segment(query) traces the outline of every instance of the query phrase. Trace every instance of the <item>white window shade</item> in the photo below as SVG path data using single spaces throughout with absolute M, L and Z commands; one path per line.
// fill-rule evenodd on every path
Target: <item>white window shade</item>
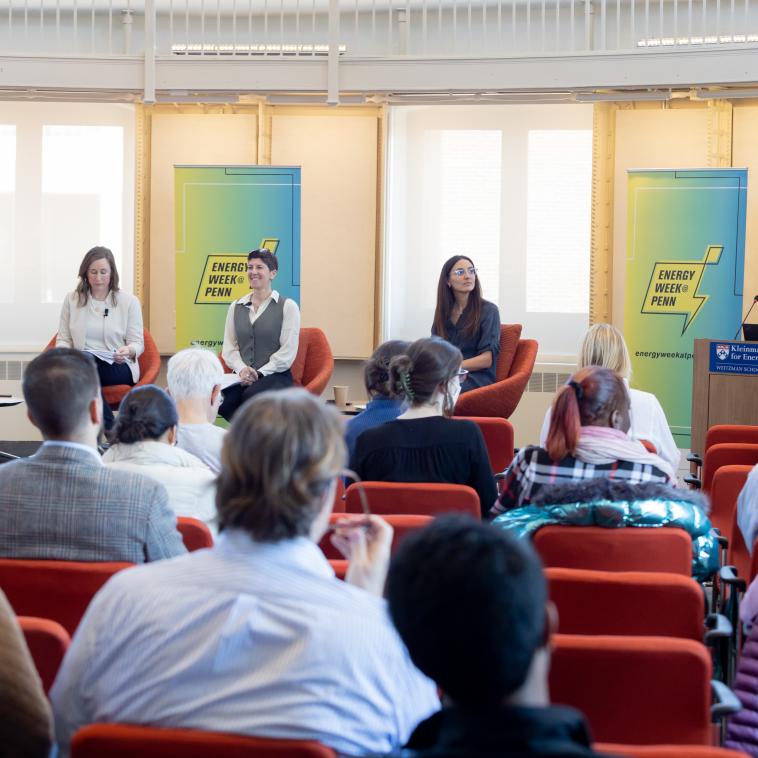
M 132 291 L 134 232 L 134 107 L 120 104 L 0 103 L 0 167 L 0 260 L 4 273 L 0 286 L 0 345 L 5 351 L 41 349 L 57 330 L 61 303 L 66 292 L 75 289 L 80 262 L 88 249 L 99 244 L 113 249 L 123 289 Z
M 399 106 L 390 110 L 387 194 L 384 338 L 415 339 L 429 334 L 435 305 L 436 286 L 442 264 L 451 255 L 460 253 L 471 257 L 479 270 L 484 296 L 498 305 L 503 323 L 523 323 L 523 336 L 539 340 L 541 359 L 573 359 L 588 323 L 589 295 L 592 105 Z

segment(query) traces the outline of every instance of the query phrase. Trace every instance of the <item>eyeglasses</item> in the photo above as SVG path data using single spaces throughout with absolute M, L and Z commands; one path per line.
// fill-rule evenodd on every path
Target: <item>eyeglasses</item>
M 469 373 L 470 372 L 466 369 L 460 368 L 456 374 L 457 378 L 458 376 L 459 382 L 464 382 L 467 377 Z
M 476 276 L 477 272 L 476 268 L 472 266 L 466 269 L 464 268 L 459 268 L 455 269 L 451 272 L 454 276 L 459 277 L 463 277 L 467 273 L 472 276 Z
M 343 478 L 352 480 L 355 484 L 364 517 L 364 519 L 352 519 L 343 523 L 338 523 L 332 524 L 328 527 L 327 532 L 333 532 L 342 527 L 367 529 L 370 525 L 370 519 L 371 513 L 368 502 L 368 498 L 360 477 L 353 471 L 349 469 L 344 469 L 339 472 L 338 476 Z

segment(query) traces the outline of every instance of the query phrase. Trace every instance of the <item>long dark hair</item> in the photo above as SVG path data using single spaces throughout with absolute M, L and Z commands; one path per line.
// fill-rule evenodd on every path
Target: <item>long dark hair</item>
M 104 259 L 108 262 L 111 272 L 110 276 L 109 289 L 112 294 L 113 303 L 116 305 L 116 297 L 115 293 L 119 291 L 119 276 L 114 257 L 112 251 L 108 248 L 101 246 L 97 246 L 90 249 L 85 255 L 80 265 L 78 274 L 79 280 L 76 289 L 78 296 L 78 304 L 80 308 L 86 304 L 90 294 L 90 287 L 87 275 L 90 266 L 97 260 Z
M 551 417 L 545 448 L 553 461 L 559 461 L 569 454 L 573 455 L 578 444 L 582 426 L 591 425 L 598 419 L 621 407 L 625 400 L 628 404 L 628 396 L 622 378 L 610 369 L 596 366 L 581 368 L 568 383 L 559 389 L 553 402 Z
M 449 282 L 450 273 L 456 263 L 460 260 L 465 260 L 475 267 L 474 263 L 467 255 L 457 255 L 450 258 L 443 264 L 438 283 L 436 305 L 433 324 L 433 333 L 448 340 L 447 325 L 450 320 L 455 298 Z M 462 328 L 465 336 L 470 337 L 474 335 L 479 327 L 483 300 L 478 276 L 476 276 L 474 288 L 469 294 L 467 304 L 458 322 Z

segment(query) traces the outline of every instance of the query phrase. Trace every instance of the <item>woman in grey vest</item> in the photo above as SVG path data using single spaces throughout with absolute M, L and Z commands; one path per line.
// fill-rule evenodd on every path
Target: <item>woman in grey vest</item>
M 285 388 L 294 384 L 290 368 L 297 354 L 300 325 L 300 315 L 297 303 L 272 289 L 272 283 L 278 271 L 277 257 L 265 248 L 252 250 L 248 256 L 247 274 L 252 292 L 230 305 L 226 320 L 222 356 L 225 362 L 240 377 L 240 383 L 224 390 L 224 400 L 218 412 L 229 422 L 237 408 L 252 396 L 264 391 Z

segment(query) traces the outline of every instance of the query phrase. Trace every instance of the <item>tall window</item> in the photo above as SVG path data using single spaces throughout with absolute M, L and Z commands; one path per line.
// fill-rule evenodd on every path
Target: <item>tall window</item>
M 43 346 L 57 329 L 60 306 L 65 293 L 75 288 L 78 267 L 85 252 L 95 244 L 112 248 L 124 289 L 132 289 L 134 232 L 134 109 L 129 105 L 53 103 L 0 103 L 0 261 L 4 274 L 0 281 L 0 342 L 4 350 L 23 350 Z
M 484 296 L 498 305 L 503 323 L 522 323 L 524 336 L 538 339 L 542 359 L 573 360 L 588 322 L 589 298 L 592 105 L 493 106 L 399 106 L 391 109 L 387 193 L 384 337 L 413 339 L 429 334 L 433 315 L 439 271 L 447 257 L 459 253 L 472 257 L 478 269 Z

